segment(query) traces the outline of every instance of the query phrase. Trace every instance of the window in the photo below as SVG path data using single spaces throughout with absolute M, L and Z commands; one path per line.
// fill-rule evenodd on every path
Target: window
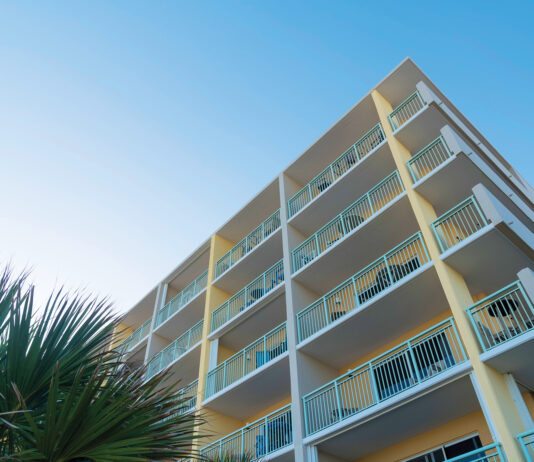
M 475 436 L 448 444 L 416 457 L 403 462 L 442 462 L 472 451 L 483 446 L 478 435 Z M 480 458 L 480 454 L 476 454 L 471 457 L 465 459 L 465 462 L 479 460 Z

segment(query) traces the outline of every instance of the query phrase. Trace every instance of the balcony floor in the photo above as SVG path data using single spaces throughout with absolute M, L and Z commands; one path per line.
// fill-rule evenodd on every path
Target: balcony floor
M 297 281 L 319 294 L 323 294 L 330 290 L 382 255 L 395 247 L 418 230 L 418 226 L 407 196 L 403 193 L 360 226 L 332 245 L 320 255 L 292 275 L 293 280 Z
M 256 277 L 261 274 L 277 262 L 282 259 L 282 237 L 281 228 L 279 228 L 270 235 L 225 272 L 213 281 L 212 284 L 221 289 L 231 294 L 235 294 L 244 287 Z
M 327 222 L 372 188 L 397 168 L 394 162 L 388 143 L 384 141 L 322 193 L 317 196 L 288 220 L 289 224 L 306 234 L 311 234 L 323 224 Z
M 330 454 L 345 460 L 355 460 L 415 436 L 476 411 L 480 409 L 479 404 L 468 374 L 470 367 L 470 363 L 463 363 L 450 370 L 450 374 L 445 373 L 400 394 L 370 409 L 341 422 L 318 434 L 305 439 L 305 443 L 318 440 L 318 448 L 321 452 Z
M 446 212 L 465 199 L 473 194 L 472 188 L 479 183 L 483 185 L 514 213 L 518 217 L 528 226 L 532 226 L 520 210 L 500 188 L 478 168 L 472 159 L 463 154 L 459 154 L 448 159 L 431 172 L 414 184 L 414 189 L 432 204 L 438 216 Z M 454 187 L 451 189 L 451 179 L 454 179 Z
M 241 420 L 244 420 L 277 403 L 290 395 L 289 360 L 289 356 L 286 352 L 203 401 L 202 406 Z
M 297 345 L 298 350 L 303 352 L 339 369 L 357 359 L 377 350 L 381 346 L 399 337 L 404 333 L 435 317 L 448 309 L 448 304 L 442 289 L 436 272 L 432 264 L 428 263 L 391 287 L 387 289 L 365 304 L 340 318 L 322 330 Z
M 481 354 L 480 359 L 487 364 L 502 373 L 512 373 L 517 381 L 532 391 L 534 391 L 534 369 L 532 366 L 532 358 L 534 358 L 534 330 L 530 330 L 493 348 L 488 351 Z
M 273 329 L 278 326 L 286 320 L 285 291 L 285 284 L 282 283 L 257 302 L 251 305 L 228 322 L 212 333 L 207 338 L 211 340 L 219 338 L 221 344 L 230 349 L 236 351 L 240 350 L 262 336 L 265 332 Z
M 532 267 L 533 261 L 526 255 L 493 225 L 489 224 L 442 254 L 441 259 L 461 274 L 465 280 L 473 294 L 494 292 L 517 278 L 517 272 L 526 267 Z
M 154 333 L 171 341 L 177 338 L 195 324 L 203 318 L 206 295 L 206 291 L 205 289 L 196 296 L 154 330 Z
M 442 127 L 450 123 L 441 110 L 433 105 L 426 105 L 404 124 L 394 132 L 394 136 L 408 149 L 414 154 L 427 145 L 439 136 Z

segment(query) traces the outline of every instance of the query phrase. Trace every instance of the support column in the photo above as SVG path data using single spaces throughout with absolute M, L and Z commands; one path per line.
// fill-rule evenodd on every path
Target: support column
M 279 178 L 280 195 L 281 203 L 280 212 L 282 236 L 285 294 L 287 322 L 286 327 L 289 357 L 290 383 L 291 389 L 292 411 L 293 440 L 294 444 L 295 461 L 300 462 L 309 460 L 309 454 L 304 450 L 303 443 L 303 439 L 305 435 L 305 428 L 298 374 L 297 353 L 296 347 L 298 342 L 296 320 L 296 314 L 293 307 L 293 299 L 291 273 L 292 273 L 291 252 L 289 241 L 287 219 L 288 215 L 287 206 L 287 201 L 290 194 L 287 190 L 288 186 L 285 175 L 282 173 Z M 312 458 L 313 462 L 316 462 L 317 458 Z
M 414 190 L 409 172 L 406 163 L 411 157 L 410 152 L 393 136 L 388 117 L 392 110 L 391 104 L 377 91 L 373 90 L 371 94 L 396 165 L 406 190 L 411 205 L 443 289 L 468 356 L 472 364 L 474 374 L 480 386 L 480 392 L 487 404 L 488 411 L 494 423 L 497 436 L 510 460 L 519 461 L 524 459 L 515 435 L 525 430 L 503 375 L 482 363 L 479 358 L 480 348 L 465 311 L 466 307 L 473 303 L 470 293 L 463 277 L 440 259 L 440 252 L 430 226 L 431 222 L 437 218 L 433 206 Z

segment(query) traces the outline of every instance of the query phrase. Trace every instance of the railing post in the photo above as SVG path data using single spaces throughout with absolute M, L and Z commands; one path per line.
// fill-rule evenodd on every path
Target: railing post
M 227 376 L 227 363 L 226 360 L 223 364 L 223 388 L 227 387 L 226 386 Z
M 462 360 L 464 360 L 467 358 L 463 344 L 461 339 L 458 333 L 456 325 L 452 320 L 449 321 L 452 328 L 453 330 L 457 341 L 459 345 L 461 353 L 462 353 Z M 477 331 L 476 328 L 475 331 Z
M 342 415 L 341 400 L 339 394 L 339 390 L 337 381 L 335 381 L 334 384 L 335 393 L 336 397 L 336 401 L 338 412 L 338 416 L 340 422 L 342 419 Z
M 388 275 L 389 281 L 390 281 L 390 285 L 393 285 L 394 283 L 393 279 L 389 265 L 388 261 L 387 254 L 383 257 L 385 263 Z
M 243 378 L 246 374 L 246 366 L 247 356 L 247 352 L 246 348 L 243 352 L 243 356 L 242 361 L 243 365 L 242 372 L 242 376 Z
M 378 394 L 378 388 L 374 374 L 373 365 L 372 367 L 372 362 L 369 362 L 369 371 L 370 383 L 374 401 L 375 404 L 379 402 L 380 400 Z
M 315 254 L 312 258 L 315 258 L 319 253 L 319 245 L 318 236 L 319 235 L 315 234 L 315 245 L 316 243 Z
M 328 312 L 328 308 L 326 303 L 326 299 L 323 296 L 323 302 L 325 314 L 325 325 L 326 325 L 330 324 L 329 319 Z M 321 329 L 323 327 L 322 325 Z M 319 328 L 318 330 L 320 330 Z
M 265 454 L 269 454 L 270 450 L 269 449 L 269 433 L 267 421 L 268 420 L 267 417 L 264 420 L 264 426 L 265 444 Z
M 416 377 L 417 383 L 421 383 L 421 379 L 419 371 L 417 367 L 417 363 L 412 349 L 411 342 L 412 341 L 408 341 L 407 343 L 407 347 L 413 367 L 414 368 Z
M 366 193 L 366 195 L 369 205 L 371 211 L 371 215 L 373 215 L 375 213 L 371 198 L 369 193 Z
M 360 304 L 359 299 L 356 283 L 356 281 L 354 277 L 351 278 L 352 281 L 354 293 L 354 297 L 355 307 L 359 307 Z
M 342 233 L 344 237 L 347 234 L 344 220 L 343 213 L 339 214 L 339 216 L 341 223 Z

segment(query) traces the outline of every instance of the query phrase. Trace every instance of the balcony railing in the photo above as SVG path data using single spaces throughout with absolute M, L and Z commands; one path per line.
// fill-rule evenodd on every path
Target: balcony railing
M 201 320 L 187 331 L 158 353 L 153 358 L 148 365 L 147 372 L 147 378 L 149 378 L 161 371 L 183 355 L 200 341 L 202 337 L 203 320 Z
M 524 454 L 526 458 L 527 462 L 534 462 L 534 430 L 530 430 L 525 432 L 518 435 L 517 437 L 521 445 Z
M 465 353 L 452 319 L 444 321 L 363 365 L 348 372 L 342 376 L 303 397 L 305 422 L 307 435 L 313 434 L 390 398 L 449 369 L 465 360 Z
M 211 333 L 234 317 L 262 298 L 273 289 L 284 281 L 284 274 L 283 261 L 281 260 L 270 268 L 223 304 L 212 312 Z
M 188 303 L 202 291 L 207 287 L 207 269 L 191 283 L 159 310 L 157 314 L 156 327 L 160 326 L 164 322 Z
M 494 347 L 530 330 L 534 327 L 534 309 L 531 301 L 527 296 L 518 280 L 504 288 L 485 298 L 466 309 L 469 315 L 480 344 L 484 351 Z
M 432 227 L 442 252 L 443 252 L 453 247 L 487 225 L 487 222 L 473 196 L 471 196 L 437 219 L 432 223 Z
M 262 366 L 266 364 L 287 351 L 287 345 L 286 324 L 285 322 L 279 326 L 234 355 L 229 358 L 212 370 L 208 372 L 206 382 L 206 399 L 223 389 Z
M 215 271 L 215 278 L 220 276 L 262 242 L 270 235 L 280 227 L 280 211 L 278 210 L 269 217 L 237 244 L 233 248 L 217 261 Z
M 320 173 L 309 183 L 295 194 L 288 202 L 288 214 L 290 218 L 294 215 L 317 196 L 327 189 L 336 181 L 354 166 L 370 152 L 382 143 L 385 139 L 381 124 L 379 123 L 368 132 L 331 164 Z
M 394 285 L 429 261 L 428 253 L 421 234 L 417 233 L 363 269 L 318 300 L 297 314 L 297 323 L 299 342 L 314 334 L 348 313 L 372 299 L 389 287 Z
M 455 457 L 451 459 L 447 459 L 446 462 L 506 462 L 502 448 L 500 444 L 493 444 L 469 452 Z
M 150 330 L 151 322 L 152 318 L 150 318 L 125 339 L 119 346 L 120 353 L 125 353 L 131 350 L 149 334 Z
M 178 412 L 173 415 L 179 415 L 186 414 L 195 410 L 196 408 L 197 397 L 198 383 L 198 379 L 181 389 L 177 391 L 177 399 L 184 399 L 182 406 Z M 167 416 L 164 420 L 170 419 Z
M 292 444 L 293 440 L 291 405 L 288 405 L 246 426 L 201 449 L 201 456 L 209 459 L 226 456 L 233 456 L 239 458 L 246 455 L 250 456 L 255 460 L 267 455 Z
M 407 163 L 409 169 L 414 183 L 427 175 L 444 162 L 451 157 L 451 152 L 441 136 L 435 140 L 411 157 Z
M 417 90 L 403 102 L 394 110 L 392 111 L 388 117 L 391 124 L 393 131 L 400 127 L 414 115 L 424 107 L 424 103 Z
M 329 222 L 292 251 L 293 270 L 297 271 L 309 263 L 333 245 L 347 234 L 360 226 L 376 213 L 404 191 L 403 185 L 397 170 L 395 171 Z

